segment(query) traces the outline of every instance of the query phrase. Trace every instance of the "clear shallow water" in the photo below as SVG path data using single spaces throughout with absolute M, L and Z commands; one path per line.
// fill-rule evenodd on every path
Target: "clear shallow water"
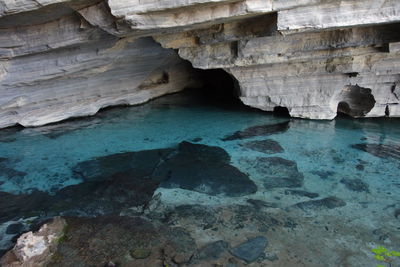
M 179 188 L 158 187 L 154 194 L 162 193 L 161 201 L 167 205 L 198 204 L 217 207 L 234 203 L 242 204 L 251 199 L 261 200 L 277 208 L 285 209 L 312 199 L 300 194 L 292 194 L 289 190 L 298 190 L 319 195 L 314 199 L 337 198 L 346 204 L 325 209 L 305 208 L 303 216 L 310 217 L 323 215 L 337 216 L 370 228 L 371 230 L 384 228 L 393 235 L 381 241 L 399 247 L 394 243 L 399 237 L 399 220 L 395 214 L 400 208 L 400 119 L 375 119 L 355 120 L 343 117 L 332 121 L 314 121 L 284 118 L 248 109 L 223 107 L 200 101 L 197 95 L 187 93 L 164 97 L 141 106 L 108 109 L 91 118 L 75 120 L 38 128 L 0 130 L 0 191 L 18 195 L 27 195 L 38 190 L 55 196 L 60 189 L 83 183 L 82 175 L 73 172 L 78 163 L 117 153 L 175 147 L 183 141 L 219 147 L 225 150 L 231 157 L 231 164 L 249 177 L 257 187 L 257 192 L 240 196 L 228 196 L 224 194 L 210 194 Z M 288 122 L 286 129 L 252 137 L 223 141 L 225 137 L 254 126 L 278 124 Z M 247 142 L 267 140 L 277 141 L 282 150 L 267 153 L 244 146 Z M 286 176 L 301 177 L 300 185 L 286 184 L 271 186 L 266 183 L 266 176 Z M 276 166 L 257 164 L 263 158 L 277 157 L 288 160 Z M 356 144 L 371 144 L 379 147 L 368 148 L 369 152 L 351 146 Z M 11 220 L 16 221 L 31 214 L 24 216 L 19 212 Z M 3 231 L 10 222 L 10 216 L 3 220 Z M 0 238 L 6 239 L 9 235 L 2 235 L 0 226 Z M 4 202 L 7 196 L 0 195 L 0 201 Z M 63 210 L 50 214 L 55 215 Z
M 212 145 L 222 145 L 228 149 L 234 149 L 231 143 L 226 143 L 219 139 L 234 131 L 254 125 L 273 123 L 285 120 L 250 111 L 238 111 L 205 105 L 178 95 L 172 95 L 141 106 L 111 109 L 85 121 L 79 120 L 38 128 L 28 128 L 10 135 L 6 132 L 7 140 L 17 139 L 13 142 L 1 142 L 0 157 L 9 158 L 11 162 L 15 162 L 15 169 L 27 173 L 23 179 L 9 180 L 0 186 L 0 190 L 13 193 L 25 192 L 34 189 L 45 191 L 53 191 L 67 185 L 79 183 L 79 178 L 73 176 L 71 168 L 78 163 L 92 158 L 122 152 L 161 148 L 175 146 L 180 142 L 185 140 L 189 141 L 195 138 L 202 138 L 201 143 Z

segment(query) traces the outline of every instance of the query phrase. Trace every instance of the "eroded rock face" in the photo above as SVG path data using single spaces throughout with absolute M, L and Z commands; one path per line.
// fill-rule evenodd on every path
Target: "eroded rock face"
M 323 1 L 317 0 L 288 1 L 278 0 L 187 0 L 183 1 L 93 0 L 69 0 L 11 1 L 1 0 L 0 8 L 0 128 L 14 125 L 37 126 L 73 117 L 91 115 L 106 106 L 126 104 L 139 104 L 161 95 L 178 91 L 185 87 L 198 85 L 190 65 L 178 57 L 189 60 L 195 68 L 208 69 L 223 68 L 236 79 L 240 88 L 240 99 L 247 105 L 269 111 L 277 107 L 286 107 L 291 116 L 316 119 L 333 119 L 338 110 L 355 117 L 400 116 L 398 91 L 400 58 L 400 2 L 392 0 L 365 0 L 356 2 L 348 0 Z M 173 50 L 164 48 L 178 49 L 179 57 Z M 149 37 L 154 38 L 163 48 Z
M 315 119 L 333 119 L 339 111 L 355 117 L 399 116 L 399 99 L 395 94 L 399 81 L 399 46 L 400 36 L 398 32 L 400 17 L 400 4 L 395 1 L 382 0 L 378 1 L 367 0 L 354 2 L 346 0 L 326 1 L 311 0 L 307 1 L 288 1 L 268 0 L 247 12 L 247 17 L 223 22 L 216 26 L 169 35 L 160 35 L 155 38 L 165 47 L 178 48 L 180 56 L 191 61 L 195 67 L 204 69 L 215 68 L 223 68 L 237 79 L 241 92 L 241 100 L 247 105 L 268 111 L 273 111 L 275 107 L 286 107 L 291 116 Z M 250 5 L 257 1 L 238 1 L 246 2 Z
M 196 86 L 194 74 L 189 63 L 179 58 L 173 50 L 163 48 L 149 37 L 139 38 L 135 36 L 122 36 L 123 28 L 113 29 L 110 25 L 117 27 L 113 18 L 103 3 L 87 7 L 95 1 L 86 1 L 86 6 L 80 1 L 67 1 L 57 4 L 53 0 L 33 6 L 19 0 L 20 6 L 12 7 L 10 3 L 4 3 L 5 13 L 0 19 L 0 128 L 20 124 L 24 126 L 37 126 L 70 118 L 95 114 L 98 110 L 107 106 L 140 104 L 158 96 L 179 91 L 189 86 Z M 42 17 L 43 13 L 53 13 L 46 21 L 34 19 L 34 17 Z M 24 22 L 26 16 L 33 18 L 28 25 Z

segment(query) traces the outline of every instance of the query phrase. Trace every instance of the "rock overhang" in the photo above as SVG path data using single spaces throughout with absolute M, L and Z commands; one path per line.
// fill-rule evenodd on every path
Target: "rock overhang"
M 247 105 L 269 111 L 277 107 L 286 107 L 291 116 L 314 119 L 333 119 L 339 109 L 343 113 L 343 99 L 346 88 L 368 88 L 374 101 L 372 108 L 368 97 L 358 98 L 359 94 L 347 94 L 357 98 L 354 102 L 367 100 L 368 109 L 355 117 L 400 116 L 399 101 L 395 91 L 400 80 L 400 52 L 397 48 L 399 43 L 400 4 L 396 1 L 382 0 L 376 1 L 368 0 L 358 1 L 340 0 L 327 2 L 316 0 L 291 1 L 273 0 L 266 1 L 250 0 L 124 1 L 118 0 L 101 1 L 89 0 L 75 1 L 55 0 L 54 1 L 2 1 L 0 16 L 0 104 L 0 128 L 13 125 L 36 126 L 78 116 L 92 115 L 101 108 L 112 105 L 142 103 L 154 97 L 177 91 L 200 82 L 194 75 L 190 65 L 181 60 L 171 49 L 177 50 L 180 57 L 191 62 L 196 69 L 223 69 L 236 79 L 240 88 L 240 99 Z M 169 82 L 161 82 L 164 73 L 168 73 Z M 153 37 L 163 48 L 151 40 L 142 37 Z

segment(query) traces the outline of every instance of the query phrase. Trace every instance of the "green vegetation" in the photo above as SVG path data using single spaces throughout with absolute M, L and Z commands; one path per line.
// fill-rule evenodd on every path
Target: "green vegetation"
M 136 259 L 144 259 L 150 256 L 151 252 L 150 250 L 143 248 L 136 248 L 138 249 L 134 249 L 131 253 L 132 257 L 134 257 Z
M 63 227 L 62 232 L 60 236 L 56 241 L 57 245 L 58 244 L 65 242 L 67 239 L 67 234 L 69 230 L 69 228 L 68 224 L 67 224 Z
M 394 259 L 394 257 L 400 257 L 400 252 L 398 251 L 390 251 L 386 248 L 383 246 L 378 246 L 375 248 L 371 249 L 371 250 L 374 254 L 374 258 L 379 261 L 382 261 L 389 264 L 390 267 L 391 263 Z M 379 264 L 378 263 L 377 267 L 385 267 L 385 265 Z

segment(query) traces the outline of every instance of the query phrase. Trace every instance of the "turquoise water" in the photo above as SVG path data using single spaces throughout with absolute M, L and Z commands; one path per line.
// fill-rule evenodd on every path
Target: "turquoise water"
M 221 138 L 236 131 L 256 125 L 273 124 L 289 120 L 285 118 L 277 117 L 269 113 L 257 112 L 253 110 L 238 110 L 210 105 L 206 105 L 187 96 L 173 95 L 155 101 L 142 106 L 119 108 L 104 111 L 94 118 L 78 120 L 37 128 L 29 128 L 21 130 L 6 129 L 2 135 L 3 142 L 0 143 L 0 157 L 8 158 L 15 170 L 27 173 L 23 178 L 9 179 L 0 175 L 0 181 L 4 182 L 0 187 L 2 191 L 13 193 L 28 192 L 35 189 L 43 191 L 53 192 L 67 185 L 79 183 L 81 179 L 72 173 L 71 168 L 78 163 L 92 158 L 121 152 L 163 148 L 173 146 L 184 140 L 188 141 L 198 138 L 203 139 L 197 143 L 221 147 L 229 152 L 235 164 L 239 166 L 238 159 L 243 156 L 253 157 L 264 155 L 255 151 L 245 149 L 239 146 L 244 140 L 222 141 Z M 305 173 L 318 170 L 340 172 L 347 176 L 362 177 L 375 185 L 377 189 L 385 191 L 387 184 L 382 184 L 382 180 L 390 181 L 398 178 L 399 161 L 391 158 L 379 158 L 367 153 L 351 148 L 350 145 L 360 143 L 385 144 L 393 146 L 400 146 L 400 121 L 395 119 L 376 119 L 354 120 L 347 118 L 340 118 L 333 121 L 315 121 L 290 119 L 290 127 L 287 132 L 274 135 L 269 138 L 279 142 L 284 149 L 285 153 L 279 153 L 280 157 L 296 161 L 300 170 Z M 367 161 L 364 172 L 357 171 L 356 166 L 360 160 Z M 263 140 L 265 136 L 257 136 L 249 140 Z
M 317 213 L 337 215 L 348 218 L 372 229 L 384 226 L 389 229 L 396 229 L 399 215 L 393 215 L 400 207 L 400 119 L 352 119 L 343 117 L 330 121 L 314 121 L 288 118 L 244 108 L 211 104 L 200 100 L 196 94 L 186 93 L 167 96 L 141 106 L 114 108 L 103 111 L 91 118 L 79 119 L 42 127 L 21 129 L 13 128 L 0 130 L 0 191 L 16 195 L 28 195 L 39 191 L 53 197 L 61 189 L 82 183 L 85 179 L 73 170 L 80 163 L 117 153 L 177 147 L 183 141 L 222 148 L 231 156 L 230 164 L 248 176 L 257 187 L 257 191 L 243 196 L 228 196 L 224 194 L 209 194 L 199 191 L 176 187 L 157 188 L 154 194 L 162 192 L 162 201 L 168 205 L 195 204 L 215 206 L 236 203 L 243 203 L 250 198 L 265 201 L 283 209 L 308 201 L 309 197 L 288 193 L 288 190 L 300 190 L 317 194 L 319 199 L 333 196 L 345 202 L 346 207 L 324 210 L 308 210 L 304 216 L 313 216 Z M 293 169 L 287 176 L 297 171 L 302 178 L 301 185 L 285 184 L 267 187 L 263 168 L 274 169 L 267 176 L 281 177 L 278 172 Z M 283 129 L 255 134 L 247 138 L 228 140 L 228 136 L 254 126 L 277 125 L 286 125 Z M 250 148 L 244 144 L 253 141 L 267 140 L 276 141 L 282 149 L 266 153 L 263 148 Z M 293 162 L 295 166 L 285 163 L 281 166 L 257 165 L 259 158 L 277 157 Z M 23 220 L 33 215 L 20 213 L 4 214 L 0 221 L 6 227 L 10 221 Z M 357 149 L 356 144 L 373 145 L 366 150 Z M 10 201 L 8 195 L 0 195 L 0 202 Z M 398 229 L 392 231 L 394 241 L 399 237 Z M 7 235 L 2 235 L 0 226 L 0 238 L 6 239 Z

